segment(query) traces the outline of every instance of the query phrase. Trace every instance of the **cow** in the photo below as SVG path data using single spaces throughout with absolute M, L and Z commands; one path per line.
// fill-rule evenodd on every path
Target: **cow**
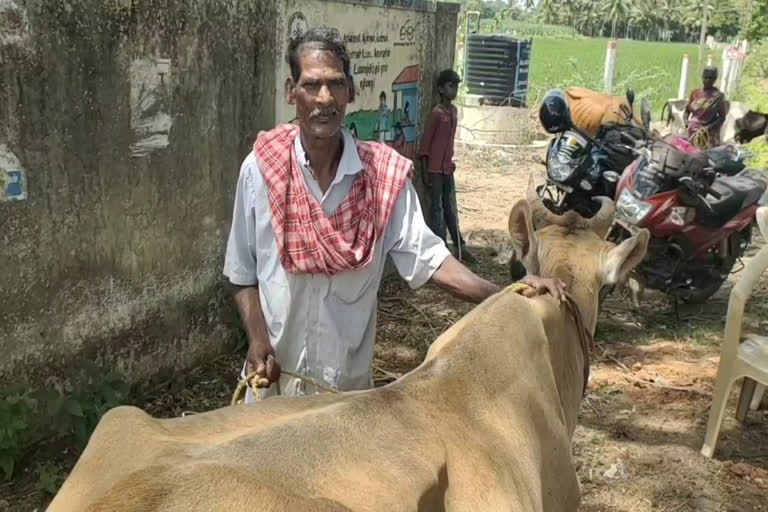
M 734 138 L 736 142 L 742 144 L 747 143 L 757 137 L 765 135 L 768 140 L 768 115 L 750 110 L 746 114 L 735 122 L 735 133 Z
M 295 511 L 490 510 L 570 512 L 578 509 L 580 493 L 570 445 L 587 380 L 589 344 L 596 327 L 599 290 L 624 278 L 644 258 L 649 236 L 645 230 L 616 246 L 602 239 L 613 218 L 614 204 L 605 197 L 597 215 L 586 220 L 574 212 L 559 216 L 549 213 L 533 189 L 510 210 L 508 225 L 516 255 L 528 271 L 564 280 L 569 289 L 569 301 L 559 306 L 550 294 L 527 299 L 510 287 L 488 298 L 437 338 L 418 367 L 389 385 L 371 390 L 297 397 L 276 396 L 254 405 L 236 405 L 182 418 L 156 419 L 137 408 L 123 406 L 110 410 L 100 421 L 77 464 L 50 505 L 49 512 L 181 512 L 225 510 Z

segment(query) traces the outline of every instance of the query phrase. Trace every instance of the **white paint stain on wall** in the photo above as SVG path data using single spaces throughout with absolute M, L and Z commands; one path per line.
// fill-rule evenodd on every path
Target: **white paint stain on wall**
M 27 200 L 27 190 L 26 173 L 16 155 L 4 144 L 0 144 L 0 202 L 23 200 Z
M 134 158 L 144 157 L 155 151 L 166 148 L 169 144 L 169 136 L 173 121 L 170 113 L 171 107 L 171 88 L 169 83 L 171 72 L 171 59 L 157 58 L 143 58 L 133 61 L 130 68 L 131 94 L 130 98 L 131 114 L 131 127 L 134 133 L 134 141 L 130 146 L 130 156 Z
M 0 0 L 0 45 L 22 45 L 28 40 L 29 26 L 26 9 L 21 6 L 14 0 Z

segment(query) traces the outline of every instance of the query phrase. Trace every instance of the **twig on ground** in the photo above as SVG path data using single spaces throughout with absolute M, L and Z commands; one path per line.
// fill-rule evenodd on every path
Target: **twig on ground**
M 398 298 L 396 299 L 406 303 L 424 317 L 430 329 L 435 337 L 437 337 L 438 333 L 434 326 L 430 320 L 428 315 L 424 311 L 411 301 L 407 299 L 403 298 Z
M 696 388 L 690 387 L 685 387 L 666 385 L 660 384 L 656 382 L 644 380 L 633 376 L 629 374 L 625 374 L 624 377 L 635 382 L 649 385 L 655 387 L 665 389 L 673 390 L 683 392 L 687 392 L 702 395 L 706 395 L 706 393 Z
M 371 367 L 373 371 L 381 373 L 383 375 L 388 378 L 397 379 L 399 378 L 403 375 L 391 372 L 380 367 L 376 365 L 372 365 Z

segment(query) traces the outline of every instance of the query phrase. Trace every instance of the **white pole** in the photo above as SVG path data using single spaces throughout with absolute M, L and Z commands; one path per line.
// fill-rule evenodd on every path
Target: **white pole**
M 729 72 L 727 90 L 727 94 L 733 93 L 737 80 L 737 73 L 739 65 L 739 60 L 737 55 L 732 64 Z
M 689 55 L 684 53 L 682 64 L 679 86 L 678 95 L 678 99 L 682 99 L 686 98 L 687 88 L 687 83 L 689 64 Z
M 727 45 L 722 52 L 722 69 L 720 74 L 721 76 L 721 90 L 725 93 L 727 93 L 727 88 L 729 72 L 732 65 Z
M 609 41 L 607 46 L 604 71 L 604 89 L 609 93 L 612 91 L 616 57 L 616 41 Z

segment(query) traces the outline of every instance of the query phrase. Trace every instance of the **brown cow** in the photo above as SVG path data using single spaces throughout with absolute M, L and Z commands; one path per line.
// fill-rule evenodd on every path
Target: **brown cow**
M 538 198 L 530 204 L 522 199 L 510 212 L 509 227 L 517 252 L 529 271 L 565 280 L 577 308 L 574 315 L 547 295 L 527 299 L 507 289 L 487 299 L 438 338 L 419 367 L 388 386 L 372 390 L 301 397 L 274 397 L 255 405 L 228 407 L 189 417 L 159 420 L 134 407 L 115 408 L 103 417 L 76 466 L 49 508 L 49 512 L 336 511 L 521 511 L 573 512 L 581 498 L 570 447 L 582 395 L 586 359 L 580 343 L 595 330 L 599 289 L 622 278 L 643 258 L 649 237 L 646 230 L 616 247 L 601 238 L 610 223 L 614 206 L 608 201 L 593 219 L 584 219 L 572 212 L 562 218 L 546 212 Z M 543 228 L 533 232 L 533 217 Z

